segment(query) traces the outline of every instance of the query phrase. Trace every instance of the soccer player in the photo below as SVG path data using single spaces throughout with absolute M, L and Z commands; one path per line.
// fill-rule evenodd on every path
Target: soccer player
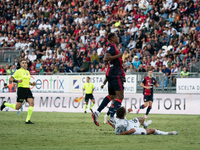
M 152 107 L 153 99 L 153 85 L 155 85 L 155 87 L 159 87 L 159 85 L 156 81 L 155 78 L 152 77 L 153 73 L 153 71 L 151 70 L 148 71 L 148 75 L 149 76 L 145 77 L 144 78 L 140 84 L 140 86 L 144 88 L 143 90 L 144 98 L 144 104 L 139 107 L 141 108 L 137 110 L 137 114 L 139 113 L 140 109 L 143 109 L 148 106 L 147 110 L 146 111 L 146 115 L 143 117 L 148 118 L 148 115 Z
M 92 104 L 90 108 L 91 112 L 93 112 L 92 109 L 95 103 L 95 100 L 93 95 L 94 87 L 93 83 L 90 82 L 90 77 L 87 77 L 86 80 L 87 81 L 84 85 L 83 90 L 83 94 L 84 96 L 84 91 L 86 91 L 85 94 L 86 92 L 85 100 L 86 104 L 85 105 L 85 109 L 84 113 L 88 113 L 86 111 L 88 104 L 89 99 L 91 99 L 93 103 Z
M 112 119 L 116 111 L 121 105 L 122 101 L 124 97 L 124 91 L 122 73 L 123 75 L 122 62 L 122 57 L 123 53 L 118 50 L 116 46 L 118 43 L 119 45 L 119 38 L 116 33 L 110 33 L 108 36 L 108 41 L 110 42 L 108 45 L 107 51 L 104 58 L 104 61 L 108 62 L 109 66 L 107 70 L 108 70 L 106 76 L 107 74 L 108 85 L 108 89 L 109 95 L 105 97 L 96 112 L 92 113 L 93 123 L 94 121 L 95 125 L 99 126 L 99 115 L 100 113 L 115 96 L 116 93 L 117 97 L 114 103 L 114 109 L 111 113 L 111 119 L 109 120 L 108 121 L 109 124 L 112 123 Z
M 5 101 L 2 103 L 1 108 L 1 112 L 6 106 L 12 108 L 16 110 L 19 110 L 21 107 L 24 100 L 26 100 L 29 104 L 28 112 L 27 117 L 25 123 L 26 124 L 34 124 L 34 123 L 30 121 L 31 116 L 33 111 L 34 103 L 33 96 L 31 90 L 29 89 L 29 85 L 34 86 L 37 84 L 35 82 L 31 83 L 30 80 L 30 74 L 28 70 L 27 69 L 27 63 L 26 59 L 22 59 L 21 62 L 21 68 L 16 71 L 10 78 L 9 81 L 14 82 L 18 84 L 17 97 L 17 104 L 14 104 L 8 103 Z
M 114 104 L 116 96 L 116 93 L 114 99 L 112 99 L 111 104 L 109 108 L 109 109 L 104 117 L 104 124 L 106 124 L 108 120 L 107 119 L 112 112 L 113 112 L 114 108 Z M 102 87 L 101 85 L 102 90 L 104 86 L 105 86 L 107 82 L 107 75 L 104 81 Z M 126 82 L 125 74 L 123 70 L 123 81 Z
M 133 119 L 128 121 L 125 117 L 126 115 L 126 109 L 123 107 L 119 107 L 116 113 L 117 114 L 117 118 L 115 120 L 115 134 L 118 135 L 147 135 L 151 134 L 158 135 L 176 135 L 179 133 L 176 131 L 168 132 L 160 131 L 156 129 L 148 129 L 140 128 L 141 123 L 144 127 L 146 127 L 148 126 L 147 122 L 145 125 L 144 122 L 144 117 L 136 118 Z

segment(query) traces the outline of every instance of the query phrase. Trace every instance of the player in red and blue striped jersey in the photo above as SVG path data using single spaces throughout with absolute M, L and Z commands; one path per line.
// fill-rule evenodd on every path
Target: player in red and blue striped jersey
M 110 43 L 109 42 L 107 51 L 108 50 L 105 55 L 104 60 L 106 62 L 108 62 L 109 66 L 107 70 L 108 70 L 106 74 L 108 82 L 108 87 L 109 95 L 105 97 L 96 112 L 92 113 L 92 117 L 94 122 L 98 127 L 99 125 L 99 123 L 98 118 L 100 113 L 115 96 L 116 93 L 117 97 L 115 100 L 114 105 L 114 109 L 111 114 L 111 120 L 108 121 L 109 125 L 110 124 L 112 123 L 112 119 L 116 111 L 120 106 L 121 108 L 121 104 L 124 97 L 123 77 L 122 58 L 123 53 L 118 50 L 116 46 L 118 43 L 119 45 L 119 38 L 116 33 L 111 33 L 108 35 L 108 39 Z
M 152 107 L 153 99 L 153 84 L 155 87 L 159 87 L 159 85 L 156 81 L 155 78 L 152 77 L 153 73 L 153 71 L 151 70 L 148 71 L 148 76 L 144 77 L 144 78 L 140 84 L 140 86 L 144 88 L 143 90 L 144 98 L 144 104 L 140 106 L 140 108 L 139 110 L 138 108 L 137 114 L 139 113 L 140 109 L 144 109 L 144 108 L 148 106 L 146 113 L 145 118 L 149 118 L 147 117 Z

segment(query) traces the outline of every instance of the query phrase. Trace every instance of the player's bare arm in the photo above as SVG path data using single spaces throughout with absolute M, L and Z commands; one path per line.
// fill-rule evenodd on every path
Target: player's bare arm
M 83 88 L 83 96 L 84 94 L 85 88 L 84 90 Z
M 137 131 L 133 128 L 128 131 L 121 132 L 120 135 L 126 135 L 131 134 Z
M 123 53 L 121 52 L 120 51 L 117 55 L 111 56 L 111 54 L 107 53 L 106 52 L 105 56 L 103 60 L 106 61 L 104 62 L 111 61 L 120 57 L 122 57 Z
M 155 87 L 159 87 L 159 84 L 157 83 L 156 82 Z
M 17 83 L 21 83 L 23 81 L 21 80 L 17 80 L 15 79 L 11 76 L 9 79 L 9 81 Z
M 144 85 L 141 81 L 140 85 L 141 87 L 149 90 L 150 88 L 151 90 L 151 86 L 144 86 Z
M 102 90 L 103 88 L 107 82 L 107 79 L 105 79 L 102 86 L 101 87 Z

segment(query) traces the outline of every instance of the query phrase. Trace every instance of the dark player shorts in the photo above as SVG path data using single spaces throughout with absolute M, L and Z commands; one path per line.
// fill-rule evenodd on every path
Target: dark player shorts
M 85 102 L 88 102 L 89 100 L 90 98 L 90 100 L 94 99 L 94 98 L 93 94 L 86 94 L 85 98 Z
M 17 91 L 17 102 L 21 102 L 22 103 L 25 99 L 27 102 L 27 98 L 33 98 L 33 96 L 31 90 L 28 88 L 23 88 L 19 87 Z
M 107 76 L 108 85 L 108 89 L 109 95 L 116 95 L 115 91 L 120 91 L 124 89 L 123 82 L 123 78 L 119 76 L 111 77 L 113 76 Z
M 144 95 L 144 102 L 152 101 L 153 103 L 153 96 L 149 95 Z

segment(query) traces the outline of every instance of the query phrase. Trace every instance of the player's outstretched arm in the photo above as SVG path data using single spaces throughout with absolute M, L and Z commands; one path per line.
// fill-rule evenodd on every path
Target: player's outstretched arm
M 106 61 L 111 61 L 120 57 L 122 57 L 123 53 L 121 52 L 120 51 L 117 55 L 111 56 L 111 54 L 107 53 L 106 52 L 105 56 L 103 60 Z
M 120 135 L 126 135 L 131 134 L 137 131 L 133 128 L 128 131 L 121 132 Z

